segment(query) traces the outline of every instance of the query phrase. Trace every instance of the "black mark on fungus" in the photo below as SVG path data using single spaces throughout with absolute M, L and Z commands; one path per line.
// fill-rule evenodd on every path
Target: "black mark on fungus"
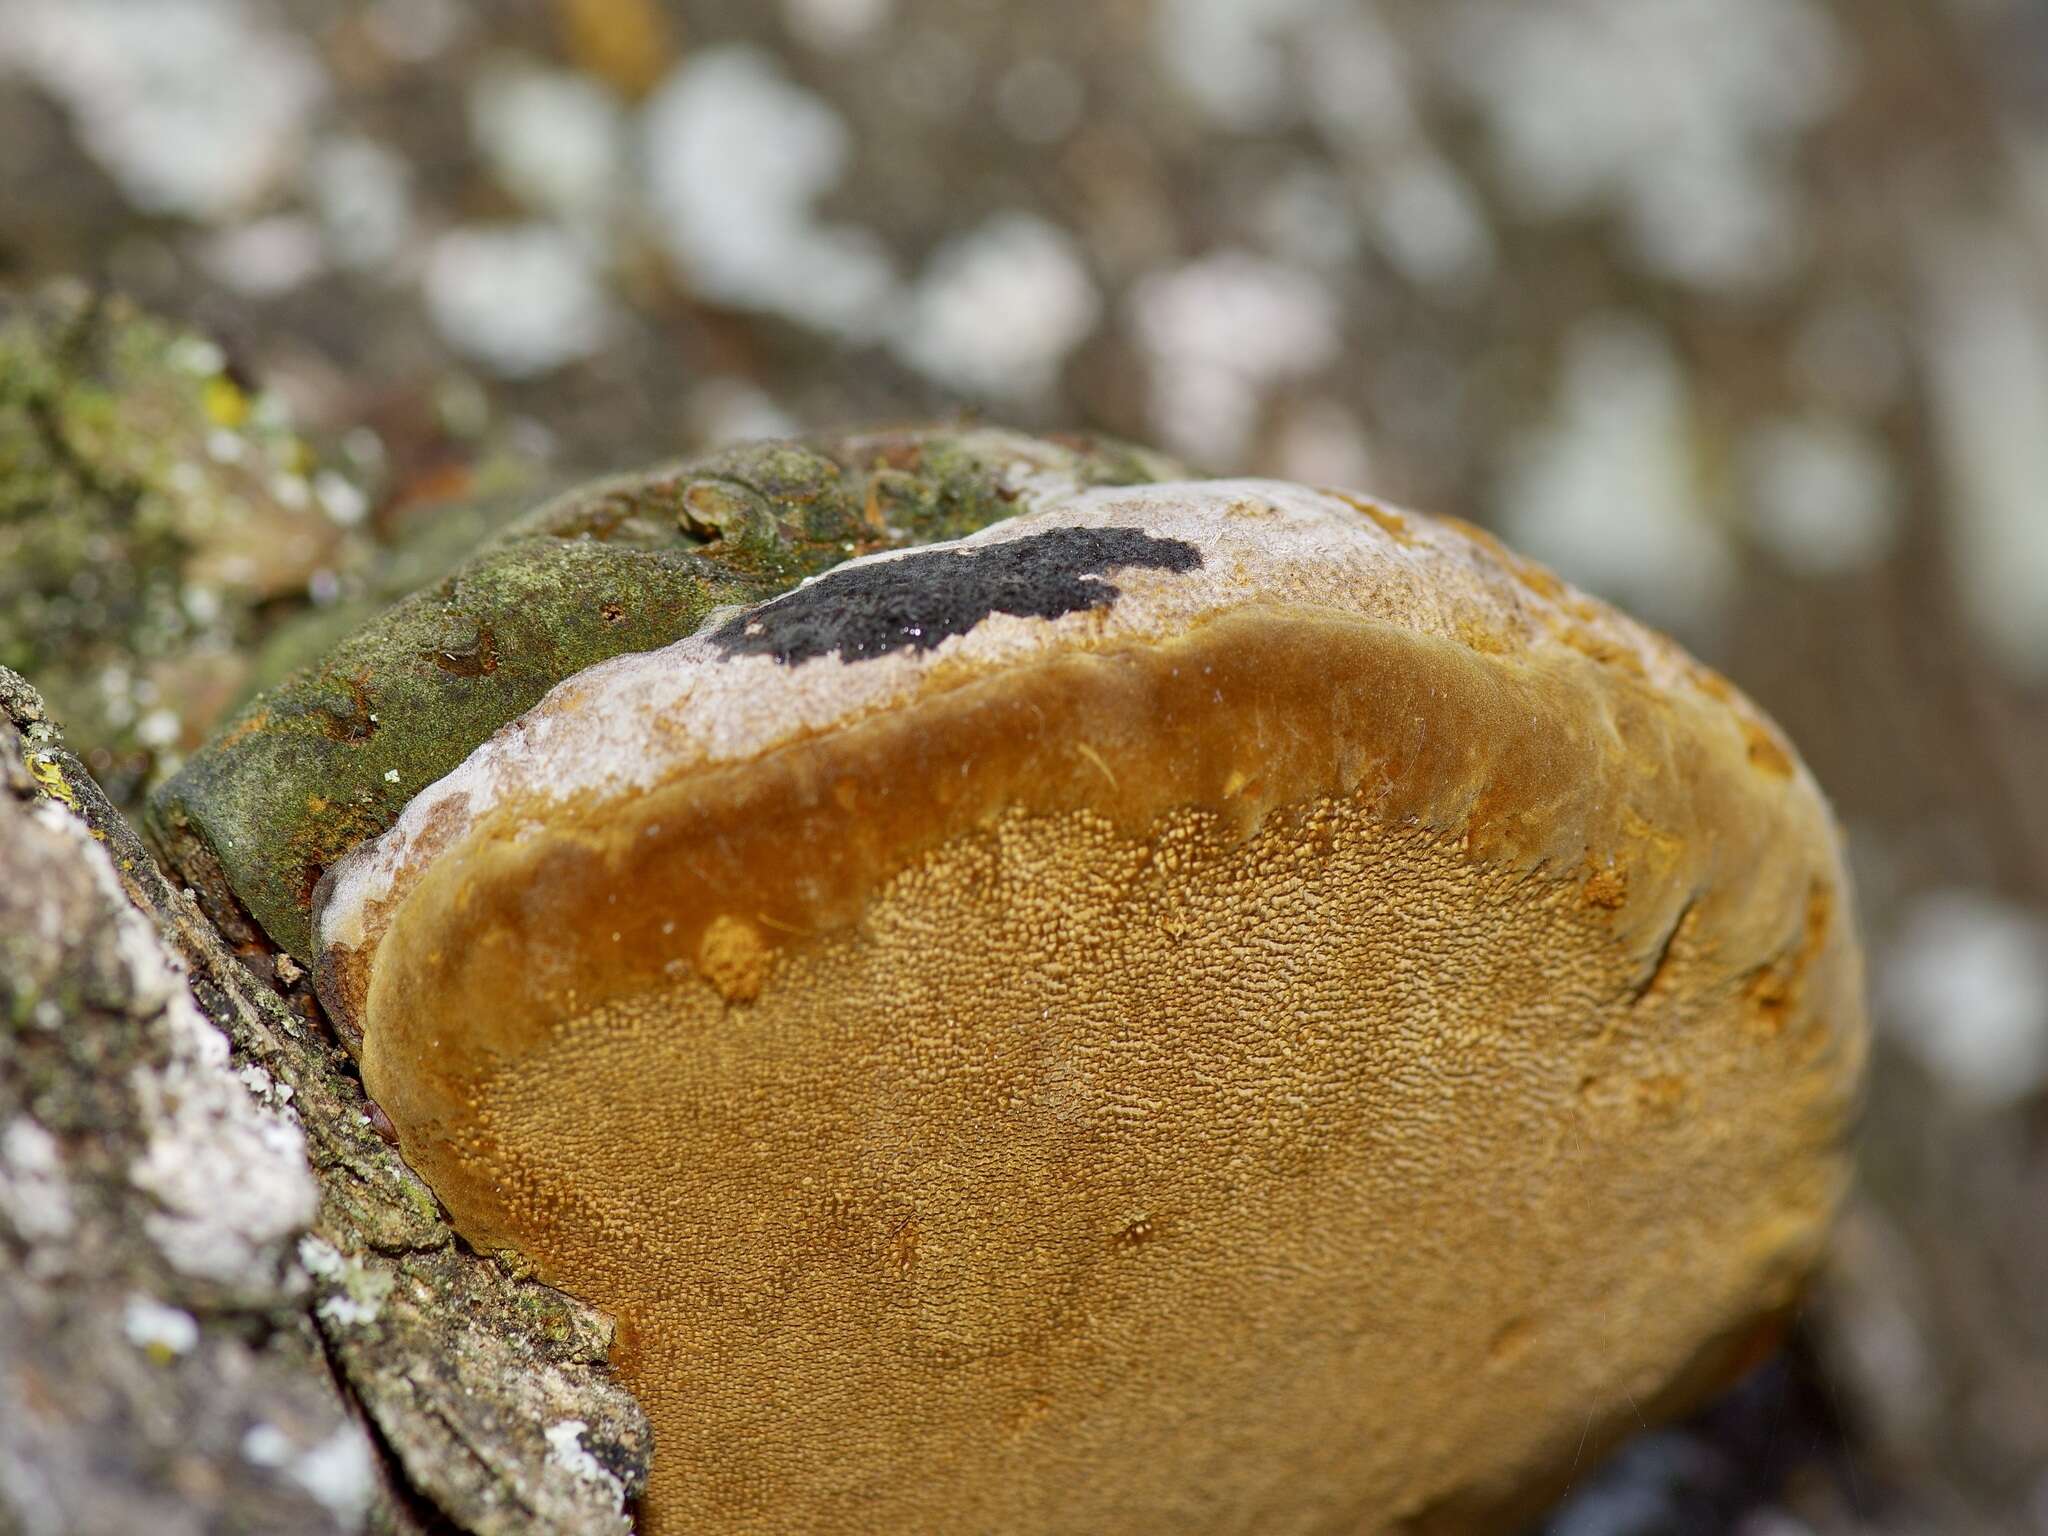
M 1063 527 L 969 550 L 930 550 L 833 571 L 782 597 L 740 614 L 712 633 L 711 640 L 725 655 L 767 655 L 792 666 L 833 652 L 848 663 L 911 648 L 929 651 L 951 636 L 966 634 L 992 613 L 1051 619 L 1082 609 L 1110 607 L 1121 591 L 1102 576 L 1130 566 L 1184 573 L 1202 566 L 1200 550 L 1188 542 L 1157 538 L 1135 529 Z

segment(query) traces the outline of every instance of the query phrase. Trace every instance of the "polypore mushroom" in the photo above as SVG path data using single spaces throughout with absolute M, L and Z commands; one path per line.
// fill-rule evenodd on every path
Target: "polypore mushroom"
M 328 878 L 319 909 L 323 997 L 361 1035 L 364 1079 L 462 1232 L 615 1314 L 618 1360 L 656 1426 L 649 1531 L 1285 1532 L 1489 1528 L 1618 1434 L 1722 1381 L 1810 1269 L 1841 1186 L 1865 1027 L 1839 842 L 1808 772 L 1756 709 L 1678 649 L 1467 528 L 1277 482 L 1187 482 L 1077 494 L 954 543 L 858 559 L 668 647 L 582 671 L 480 749 Z

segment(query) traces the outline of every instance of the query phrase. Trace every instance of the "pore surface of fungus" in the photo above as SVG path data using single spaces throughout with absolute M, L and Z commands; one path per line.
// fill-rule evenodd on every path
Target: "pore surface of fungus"
M 1805 767 L 1747 700 L 1673 646 L 1465 527 L 1282 483 L 1213 481 L 1080 491 L 955 543 L 858 559 L 662 649 L 586 669 L 484 745 L 325 880 L 317 907 L 322 997 L 361 1040 L 365 1080 L 461 1229 L 619 1317 L 619 1359 L 657 1430 L 648 1530 L 1030 1532 L 1476 1530 L 1511 1517 L 1602 1442 L 1722 1380 L 1798 1290 L 1838 1198 L 1863 1049 L 1863 1003 L 1837 836 Z

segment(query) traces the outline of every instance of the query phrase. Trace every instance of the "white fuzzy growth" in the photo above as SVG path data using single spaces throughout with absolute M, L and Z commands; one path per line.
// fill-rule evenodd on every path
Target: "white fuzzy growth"
M 532 223 L 500 228 L 473 228 L 453 230 L 435 242 L 425 270 L 423 289 L 430 317 L 447 342 L 504 376 L 520 378 L 540 374 L 595 353 L 611 334 L 615 318 L 592 257 L 583 244 L 552 224 Z
M 123 1313 L 123 1333 L 130 1344 L 156 1358 L 166 1360 L 190 1353 L 198 1344 L 200 1333 L 197 1321 L 190 1312 L 135 1294 L 127 1299 Z
M 582 228 L 606 216 L 622 192 L 621 175 L 627 163 L 625 113 L 616 99 L 598 82 L 576 73 L 519 66 L 486 71 L 471 88 L 467 102 L 472 136 L 491 164 L 497 179 L 534 209 L 550 213 Z
M 1415 517 L 1399 540 L 1345 499 L 1282 482 L 1241 479 L 1095 489 L 1062 496 L 941 549 L 974 551 L 1062 527 L 1133 529 L 1194 545 L 1204 563 L 1187 573 L 1126 567 L 1105 578 L 1122 593 L 1115 603 L 1046 620 L 995 614 L 928 651 L 902 650 L 849 663 L 828 655 L 788 667 L 768 656 L 729 655 L 704 632 L 654 652 L 622 656 L 576 674 L 412 801 L 391 831 L 343 860 L 320 921 L 320 942 L 354 949 L 373 939 L 379 911 L 499 803 L 622 795 L 704 767 L 748 760 L 785 743 L 859 721 L 1036 658 L 1165 642 L 1214 617 L 1255 605 L 1289 606 L 1376 618 L 1421 634 L 1460 641 L 1477 592 L 1491 589 L 1501 621 L 1533 627 L 1550 603 L 1520 585 L 1475 543 L 1445 526 Z M 1678 687 L 1677 662 L 1620 618 L 1599 621 L 1614 642 L 1634 648 L 1652 679 Z M 811 580 L 829 581 L 859 566 L 928 555 L 930 547 L 872 555 Z
M 1825 118 L 1844 93 L 1849 66 L 1847 51 L 1825 10 L 1804 0 L 1563 0 L 1536 6 L 1509 0 L 1467 0 L 1453 9 L 1452 73 L 1490 129 L 1503 170 L 1501 185 L 1532 215 L 1555 216 L 1608 207 L 1622 216 L 1641 264 L 1658 275 L 1706 288 L 1753 283 L 1783 275 L 1801 253 L 1803 223 L 1788 165 L 1799 136 Z
M 32 75 L 72 111 L 85 146 L 139 209 L 208 220 L 222 218 L 260 202 L 293 168 L 323 86 L 319 64 L 299 38 L 264 24 L 258 11 L 239 0 L 0 0 L 0 71 L 12 65 Z
M 376 271 L 400 260 L 412 238 L 414 221 L 408 163 L 379 143 L 353 135 L 334 135 L 314 153 L 308 167 L 308 193 L 323 227 L 327 244 L 341 263 L 359 270 Z
M 363 1430 L 350 1422 L 309 1450 L 285 1463 L 285 1474 L 347 1527 L 354 1527 L 365 1517 L 376 1489 L 375 1455 Z
M 240 1455 L 251 1465 L 278 1471 L 338 1517 L 345 1527 L 353 1528 L 367 1511 L 374 1489 L 375 1470 L 373 1453 L 365 1436 L 355 1424 L 346 1425 L 314 1446 L 302 1449 L 282 1427 L 265 1421 L 249 1428 L 240 1443 Z
M 2023 679 L 2048 677 L 2048 416 L 2048 326 L 2042 319 L 2043 287 L 2035 256 L 2011 236 L 1956 237 L 1933 265 L 1927 336 L 1944 463 L 1952 494 L 1945 500 L 1955 572 L 1971 625 L 2000 662 Z
M 235 1073 L 227 1038 L 202 1014 L 145 920 L 129 903 L 105 849 L 69 814 L 47 800 L 32 810 L 44 825 L 72 838 L 114 912 L 114 943 L 128 982 L 132 1009 L 142 1015 L 157 1014 L 167 1046 L 160 1060 L 135 1067 L 130 1078 L 140 1124 L 150 1128 L 145 1148 L 129 1169 L 130 1180 L 158 1202 L 143 1228 L 180 1273 L 255 1290 L 274 1284 L 286 1239 L 310 1223 L 318 1207 L 318 1188 L 307 1163 L 302 1131 L 284 1111 L 261 1105 Z
M 1704 503 L 1694 456 L 1692 406 L 1680 362 L 1661 333 L 1635 322 L 1603 317 L 1583 325 L 1571 338 L 1551 422 L 1518 443 L 1501 490 L 1501 527 L 1507 538 L 1600 594 L 1680 629 L 1703 627 L 1714 618 L 1737 576 L 1729 543 Z
M 781 7 L 785 26 L 791 34 L 809 46 L 835 53 L 854 49 L 874 40 L 888 24 L 894 0 L 784 0 Z
M 64 1240 L 75 1230 L 76 1216 L 56 1140 L 45 1128 L 27 1115 L 20 1115 L 0 1131 L 0 1214 L 12 1223 L 18 1235 L 30 1245 Z
M 1071 234 L 1028 213 L 1001 214 L 941 247 L 907 303 L 897 350 L 906 362 L 944 383 L 980 396 L 1030 400 L 1053 387 L 1067 355 L 1091 332 L 1101 312 L 1101 300 Z
M 1963 1101 L 1989 1108 L 2005 1107 L 2029 1097 L 2048 1082 L 2048 916 L 2009 904 L 1983 891 L 1941 890 L 1922 898 L 1911 908 L 1880 975 L 1887 1025 L 1943 1085 Z
M 298 1248 L 299 1261 L 325 1292 L 316 1309 L 322 1319 L 346 1327 L 363 1326 L 377 1320 L 394 1281 L 387 1269 L 372 1269 L 345 1255 L 324 1240 L 309 1234 L 301 1239 Z
M 1901 489 L 1893 467 L 1874 435 L 1841 421 L 1786 421 L 1771 422 L 1752 431 L 1744 446 L 1744 465 L 1749 483 L 1753 536 L 1786 568 L 1804 576 L 1825 578 L 1853 571 L 1885 559 L 1895 545 L 1901 520 Z
M 293 1091 L 288 1085 L 281 1083 L 261 1067 L 253 1063 L 244 1064 L 234 1075 L 258 1102 L 273 1107 L 280 1108 L 289 1103 L 293 1096 Z
M 182 989 L 167 1004 L 165 1019 L 174 1045 L 162 1067 L 137 1069 L 131 1081 L 146 1122 L 154 1126 L 145 1150 L 129 1170 L 133 1184 L 154 1196 L 161 1209 L 145 1218 L 144 1227 L 174 1268 L 189 1275 L 252 1287 L 274 1282 L 284 1242 L 314 1219 L 319 1193 L 307 1166 L 301 1128 L 283 1114 L 260 1106 L 230 1070 L 227 1042 Z
M 1383 143 L 1405 135 L 1412 122 L 1398 43 L 1360 0 L 1163 0 L 1154 11 L 1154 42 L 1168 76 L 1202 112 L 1229 131 L 1271 131 L 1308 118 L 1340 143 Z
M 822 328 L 864 336 L 879 326 L 896 291 L 893 267 L 878 238 L 866 229 L 820 221 L 813 205 L 840 181 L 852 144 L 845 123 L 826 101 L 783 77 L 770 57 L 749 47 L 703 49 L 677 68 L 648 104 L 643 121 L 648 202 L 670 253 L 704 297 L 737 306 L 777 312 Z
M 339 1283 L 349 1270 L 347 1262 L 337 1249 L 322 1239 L 308 1234 L 299 1241 L 298 1252 L 300 1262 L 307 1272 L 318 1280 Z
M 623 1487 L 582 1444 L 582 1437 L 589 1427 L 584 1420 L 567 1419 L 550 1426 L 544 1433 L 549 1449 L 549 1460 L 579 1479 L 603 1486 L 616 1496 L 623 1497 Z
M 291 292 L 319 274 L 325 261 L 319 228 L 312 220 L 300 216 L 280 214 L 262 218 L 221 232 L 204 243 L 201 257 L 209 271 L 223 283 L 255 298 L 273 298 Z
M 1222 251 L 1168 272 L 1153 273 L 1138 284 L 1131 301 L 1135 329 L 1152 362 L 1151 417 L 1163 440 L 1177 452 L 1222 460 L 1239 459 L 1248 443 L 1270 387 L 1313 375 L 1336 359 L 1341 342 L 1341 314 L 1335 298 L 1319 279 L 1300 269 L 1240 251 Z

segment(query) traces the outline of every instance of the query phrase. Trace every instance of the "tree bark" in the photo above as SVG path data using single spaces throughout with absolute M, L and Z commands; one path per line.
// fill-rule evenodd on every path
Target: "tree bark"
M 229 950 L 186 892 L 173 887 L 64 741 L 32 687 L 0 669 L 0 1471 L 0 1533 L 463 1532 L 623 1533 L 652 1448 L 644 1417 L 605 1365 L 611 1325 L 594 1311 L 459 1244 L 429 1193 L 382 1139 L 344 1053 Z

